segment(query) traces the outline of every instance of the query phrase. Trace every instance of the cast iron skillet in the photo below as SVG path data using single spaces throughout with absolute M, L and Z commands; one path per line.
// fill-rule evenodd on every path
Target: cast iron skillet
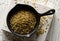
M 42 16 L 51 15 L 55 13 L 55 11 L 56 10 L 52 9 L 42 14 L 37 12 L 34 8 L 28 5 L 24 4 L 18 4 L 12 9 L 11 10 L 8 14 L 7 17 L 7 25 L 9 29 L 14 35 L 22 37 L 30 37 L 33 33 L 34 35 L 34 33 L 38 27 L 40 22 L 40 19 Z M 34 14 L 36 18 L 36 22 L 34 30 L 29 33 L 30 34 L 23 35 L 16 33 L 11 29 L 10 20 L 11 17 L 15 14 L 17 14 L 15 13 L 21 10 L 24 10 L 29 11 L 34 13 L 32 14 Z

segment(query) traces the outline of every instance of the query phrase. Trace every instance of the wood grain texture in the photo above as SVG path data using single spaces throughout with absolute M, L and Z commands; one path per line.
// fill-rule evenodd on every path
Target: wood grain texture
M 49 0 L 49 2 L 47 4 L 49 4 L 49 5 L 47 5 L 48 6 L 50 5 L 50 7 L 54 8 L 56 10 L 56 12 L 53 19 L 53 21 L 51 25 L 49 32 L 46 39 L 46 41 L 48 40 L 48 41 L 60 41 L 60 6 L 59 3 L 60 3 L 60 0 Z M 52 5 L 51 5 L 52 4 Z

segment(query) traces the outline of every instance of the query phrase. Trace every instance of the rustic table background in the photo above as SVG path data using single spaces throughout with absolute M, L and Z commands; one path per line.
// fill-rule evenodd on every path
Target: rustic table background
M 54 8 L 56 11 L 55 15 L 54 15 L 53 21 L 51 25 L 51 26 L 48 34 L 46 38 L 46 41 L 60 41 L 60 0 L 37 0 L 37 2 L 35 2 L 48 7 L 47 7 Z M 0 6 L 0 8 L 2 8 L 2 9 L 0 9 L 0 11 L 4 9 L 6 5 L 7 5 L 6 9 L 10 9 L 10 8 L 7 8 L 8 7 L 11 5 L 13 6 L 11 2 L 15 0 L 0 0 L 0 5 L 2 5 L 2 6 Z M 5 19 L 3 19 L 1 20 L 1 18 L 4 16 L 5 17 L 5 15 L 4 14 L 0 15 L 0 27 L 2 27 L 3 26 L 4 22 L 1 21 L 4 21 Z M 32 0 L 27 0 L 27 1 L 32 1 Z M 13 4 L 18 2 L 13 2 Z M 1 13 L 4 13 L 5 11 L 1 12 Z M 1 41 L 1 36 L 0 36 L 0 41 Z M 20 0 L 18 0 L 19 2 Z M 2 28 L 0 28 L 1 30 Z M 4 4 L 6 4 L 4 5 Z M 36 1 L 36 0 L 35 0 Z M 7 4 L 8 3 L 8 4 Z M 3 7 L 3 8 L 2 7 Z M 9 11 L 9 10 L 8 10 Z M 8 13 L 8 12 L 7 12 Z M 1 31 L 0 31 L 1 32 Z M 1 34 L 0 34 L 1 35 Z

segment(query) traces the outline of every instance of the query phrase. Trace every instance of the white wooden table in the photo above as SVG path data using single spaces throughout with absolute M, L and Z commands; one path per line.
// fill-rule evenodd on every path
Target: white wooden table
M 56 13 L 55 13 L 53 21 L 50 28 L 49 32 L 47 36 L 46 41 L 48 40 L 49 41 L 60 41 L 60 3 L 59 5 L 60 1 L 60 0 L 49 0 L 47 4 L 49 3 L 49 5 L 47 6 L 49 6 L 56 9 Z

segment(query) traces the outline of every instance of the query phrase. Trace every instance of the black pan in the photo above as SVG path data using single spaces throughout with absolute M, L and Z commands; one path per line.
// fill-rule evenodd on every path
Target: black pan
M 15 35 L 21 37 L 30 37 L 33 33 L 34 35 L 34 33 L 37 29 L 39 25 L 40 21 L 40 19 L 42 16 L 51 15 L 55 13 L 55 11 L 56 10 L 52 9 L 42 14 L 37 12 L 32 6 L 24 4 L 18 4 L 13 8 L 11 9 L 7 16 L 7 25 L 10 31 Z M 11 17 L 15 14 L 17 14 L 15 13 L 21 10 L 25 10 L 28 11 L 33 12 L 34 16 L 35 14 L 36 19 L 36 23 L 35 27 L 33 31 L 31 31 L 31 33 L 24 35 L 19 34 L 14 32 L 11 28 L 10 21 L 9 21 Z

